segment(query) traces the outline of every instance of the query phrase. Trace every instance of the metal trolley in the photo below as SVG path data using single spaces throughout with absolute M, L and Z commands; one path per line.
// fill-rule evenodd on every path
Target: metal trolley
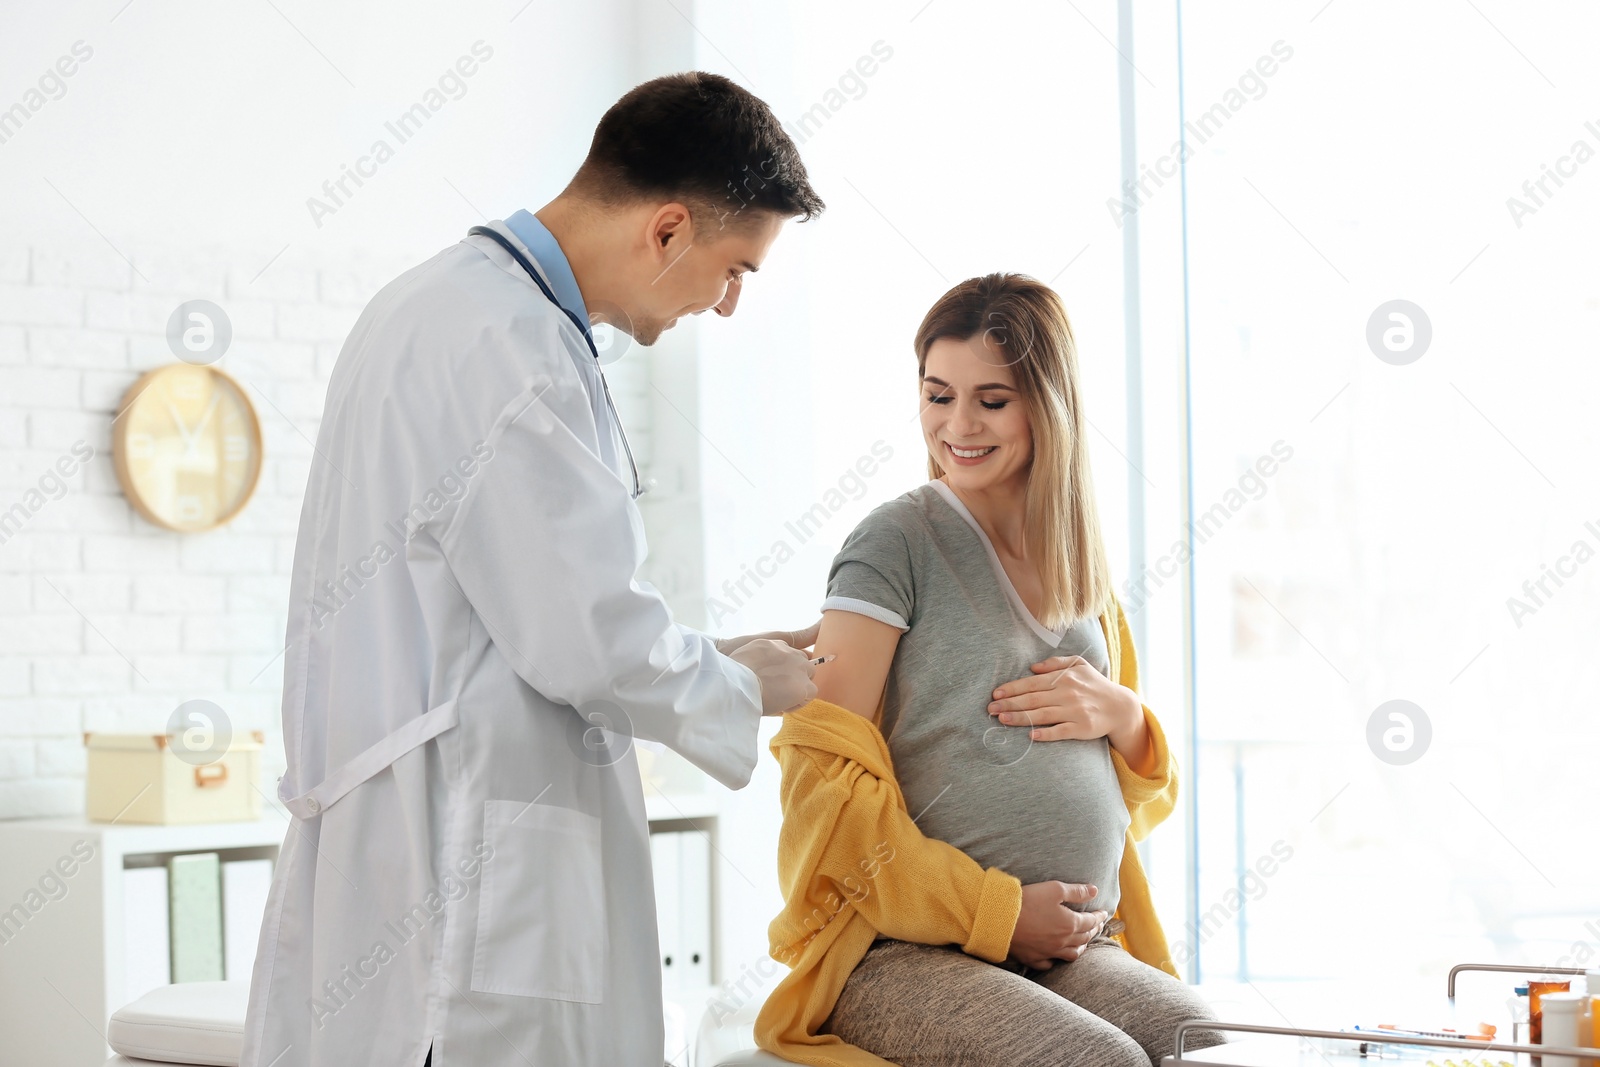
M 1382 1055 L 1374 1046 L 1427 1047 L 1461 1055 L 1476 1063 L 1484 1053 L 1494 1052 L 1533 1056 L 1567 1056 L 1600 1061 L 1600 1048 L 1539 1045 L 1510 1042 L 1436 1038 L 1366 1031 L 1360 1033 L 1199 1020 L 1182 1021 L 1176 1029 L 1173 1054 L 1162 1059 L 1162 1067 L 1331 1067 L 1343 1063 L 1361 1063 Z M 1585 975 L 1583 968 L 1467 963 L 1452 966 L 1447 979 L 1447 1000 L 1454 1006 L 1458 974 L 1471 970 L 1528 975 Z M 1274 1044 L 1246 1041 L 1234 1042 L 1201 1050 L 1186 1051 L 1185 1046 L 1190 1033 L 1204 1030 L 1305 1039 L 1292 1052 Z M 1319 1047 L 1307 1048 L 1307 1041 L 1319 1042 Z M 1338 1047 L 1348 1043 L 1349 1050 Z

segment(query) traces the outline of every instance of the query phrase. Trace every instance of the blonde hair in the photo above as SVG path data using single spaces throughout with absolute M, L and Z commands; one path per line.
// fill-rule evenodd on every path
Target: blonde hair
M 1010 365 L 1031 421 L 1033 455 L 1025 498 L 1024 549 L 1037 569 L 1045 597 L 1040 622 L 1054 630 L 1082 618 L 1100 615 L 1113 604 L 1113 585 L 1097 511 L 1085 438 L 1075 340 L 1064 305 L 1053 289 L 1024 274 L 996 273 L 963 281 L 943 295 L 927 313 L 915 336 L 919 381 L 924 377 L 930 345 L 941 339 L 988 342 Z M 941 478 L 945 472 L 930 452 L 929 478 Z

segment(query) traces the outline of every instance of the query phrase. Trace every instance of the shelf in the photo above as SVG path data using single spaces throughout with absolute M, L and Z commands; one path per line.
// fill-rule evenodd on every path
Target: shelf
M 126 1002 L 124 877 L 129 856 L 278 849 L 288 831 L 287 816 L 270 807 L 260 820 L 186 825 L 143 825 L 95 822 L 82 817 L 0 821 L 0 909 L 7 909 L 0 930 L 0 1032 L 6 1036 L 6 1062 L 28 1063 L 32 1067 L 99 1067 L 111 1053 L 102 1038 L 109 1013 Z
M 81 816 L 46 819 L 8 821 L 4 825 L 6 832 L 53 838 L 87 839 L 98 843 L 108 852 L 123 856 L 130 855 L 245 848 L 281 845 L 288 831 L 287 814 L 272 811 L 256 821 L 167 825 L 108 823 L 91 821 Z

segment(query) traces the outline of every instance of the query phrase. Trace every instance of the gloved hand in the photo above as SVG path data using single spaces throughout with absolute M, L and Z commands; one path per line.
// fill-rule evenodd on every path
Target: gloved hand
M 782 642 L 796 649 L 809 649 L 816 641 L 821 625 L 821 619 L 810 627 L 801 631 L 772 631 L 749 635 L 720 638 L 713 638 L 717 649 L 723 655 L 731 656 L 734 651 L 752 640 L 762 639 Z
M 808 652 L 780 640 L 752 636 L 732 652 L 730 658 L 744 665 L 755 673 L 761 687 L 763 715 L 775 715 L 796 709 L 815 698 L 817 690 L 812 678 L 816 669 Z

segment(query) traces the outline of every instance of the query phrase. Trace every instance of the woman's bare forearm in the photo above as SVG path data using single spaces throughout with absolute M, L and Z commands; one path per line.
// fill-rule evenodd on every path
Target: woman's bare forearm
M 1157 771 L 1153 738 L 1147 724 L 1144 709 L 1138 695 L 1128 688 L 1119 686 L 1123 707 L 1119 726 L 1108 733 L 1108 739 L 1111 745 L 1123 758 L 1130 770 L 1142 777 L 1150 777 Z

